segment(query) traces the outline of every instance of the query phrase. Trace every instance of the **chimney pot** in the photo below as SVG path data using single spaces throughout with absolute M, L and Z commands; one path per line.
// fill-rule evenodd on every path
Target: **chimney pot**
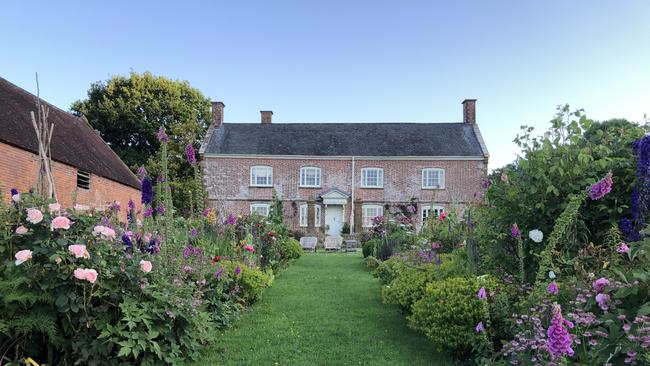
M 476 99 L 466 99 L 462 102 L 463 106 L 463 122 L 467 124 L 476 124 Z
M 260 111 L 261 115 L 261 123 L 264 124 L 271 124 L 272 122 L 272 118 L 273 112 L 271 111 Z
M 221 126 L 223 122 L 223 114 L 225 105 L 222 101 L 211 102 L 212 106 L 212 124 L 213 124 L 215 128 L 221 127 Z

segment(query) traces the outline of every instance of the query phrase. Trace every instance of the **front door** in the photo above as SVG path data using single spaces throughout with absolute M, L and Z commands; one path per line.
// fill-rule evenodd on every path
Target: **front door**
M 325 209 L 325 223 L 328 228 L 326 233 L 331 236 L 340 236 L 343 224 L 343 205 L 328 205 Z

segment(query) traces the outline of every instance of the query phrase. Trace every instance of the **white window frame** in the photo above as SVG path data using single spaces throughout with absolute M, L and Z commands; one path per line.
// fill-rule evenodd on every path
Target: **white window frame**
M 299 208 L 299 226 L 302 227 L 307 227 L 308 225 L 308 205 L 306 204 L 301 204 Z
M 321 188 L 322 177 L 321 172 L 321 168 L 310 166 L 300 168 L 300 180 L 299 185 L 300 187 L 315 188 Z M 312 171 L 316 174 L 314 178 L 315 182 L 314 184 L 307 184 L 307 174 Z
M 384 184 L 384 172 L 383 168 L 376 168 L 371 167 L 367 168 L 361 168 L 361 188 L 383 188 Z M 368 185 L 368 173 L 372 171 L 377 171 L 377 185 Z
M 362 227 L 366 228 L 368 227 L 372 227 L 372 222 L 374 218 L 379 216 L 383 216 L 383 212 L 384 208 L 382 205 L 372 204 L 368 204 L 366 205 L 362 205 Z M 368 210 L 376 210 L 372 216 L 369 215 Z
M 255 187 L 273 187 L 273 168 L 270 166 L 266 166 L 260 165 L 258 166 L 252 166 L 250 169 L 250 186 Z M 256 178 L 260 177 L 256 171 L 262 170 L 262 169 L 266 170 L 266 177 L 267 183 L 258 183 Z
M 445 170 L 441 168 L 423 168 L 422 171 L 422 189 L 445 189 Z M 431 184 L 431 177 L 429 177 L 429 173 L 439 173 L 438 180 L 439 185 Z
M 322 213 L 321 206 L 319 205 L 314 205 L 315 214 L 314 217 L 315 222 L 314 225 L 316 227 L 321 227 L 321 211 Z
M 431 214 L 432 210 L 434 212 L 434 216 L 437 217 L 442 213 L 446 211 L 445 210 L 443 206 L 439 206 L 435 205 L 434 206 L 426 205 L 425 206 L 421 206 L 421 211 L 420 216 L 423 222 L 432 217 Z M 426 212 L 426 216 L 425 218 L 425 214 Z
M 270 213 L 270 204 L 266 204 L 256 203 L 250 205 L 250 213 L 252 214 L 256 214 L 267 218 Z M 257 211 L 260 209 L 262 209 L 266 210 L 266 214 L 263 214 Z

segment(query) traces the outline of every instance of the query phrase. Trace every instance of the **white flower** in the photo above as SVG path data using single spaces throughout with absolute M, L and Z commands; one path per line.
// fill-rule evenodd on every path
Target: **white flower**
M 12 196 L 12 201 L 16 203 L 20 202 L 20 194 L 16 194 Z
M 536 230 L 531 230 L 529 233 L 529 238 L 534 241 L 534 242 L 539 243 L 542 241 L 544 236 L 542 231 L 535 229 Z
M 556 276 L 554 272 L 553 271 L 549 271 L 549 274 L 548 275 L 550 279 L 554 279 Z

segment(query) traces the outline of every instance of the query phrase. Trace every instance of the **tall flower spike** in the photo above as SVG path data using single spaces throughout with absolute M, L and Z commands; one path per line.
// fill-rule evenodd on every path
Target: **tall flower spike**
M 521 232 L 516 223 L 514 223 L 511 228 L 511 233 L 512 237 L 516 239 L 520 239 L 521 237 Z
M 158 131 L 157 136 L 158 141 L 162 143 L 169 143 L 169 136 L 166 134 L 165 129 L 163 126 L 161 126 Z
M 563 355 L 573 356 L 574 352 L 571 347 L 572 343 L 571 337 L 565 327 L 565 325 L 572 327 L 571 323 L 564 320 L 561 312 L 561 308 L 559 304 L 555 304 L 553 308 L 553 317 L 550 325 L 547 331 L 547 347 L 554 360 Z
M 147 205 L 147 204 L 151 204 L 153 200 L 153 190 L 151 181 L 148 177 L 144 177 L 141 184 L 141 203 Z
M 196 162 L 195 151 L 193 146 L 191 142 L 186 146 L 185 154 L 186 152 L 186 157 L 189 164 L 193 166 Z
M 589 193 L 589 198 L 592 200 L 599 200 L 605 196 L 611 191 L 612 187 L 612 174 L 610 171 L 604 178 L 595 184 L 591 186 Z

